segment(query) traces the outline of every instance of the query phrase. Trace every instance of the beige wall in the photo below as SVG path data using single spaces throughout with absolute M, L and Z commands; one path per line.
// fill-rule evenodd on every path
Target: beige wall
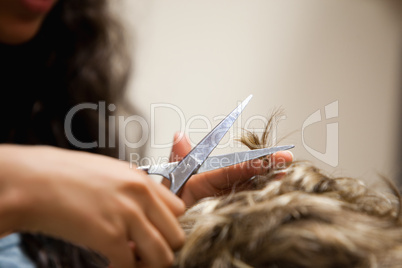
M 124 12 L 131 26 L 130 31 L 135 35 L 135 71 L 128 96 L 148 121 L 151 114 L 151 104 L 162 103 L 174 104 L 185 117 L 184 123 L 189 124 L 191 128 L 204 128 L 207 124 L 199 119 L 205 115 L 214 126 L 218 121 L 213 117 L 229 113 L 248 94 L 253 94 L 254 98 L 244 112 L 241 124 L 237 123 L 235 129 L 243 127 L 247 120 L 259 115 L 266 116 L 276 107 L 282 107 L 287 117 L 279 123 L 279 137 L 292 133 L 279 144 L 293 143 L 297 146 L 293 151 L 297 160 L 308 159 L 331 173 L 373 179 L 380 173 L 394 178 L 398 165 L 397 156 L 397 127 L 400 120 L 399 83 L 402 46 L 397 12 L 385 1 L 366 1 L 316 0 L 304 1 L 232 0 L 168 0 L 126 0 Z M 155 140 L 157 144 L 167 144 L 183 122 L 175 110 L 166 107 L 155 109 Z M 339 112 L 337 117 L 312 124 L 304 129 L 304 145 L 302 139 L 302 126 L 309 116 L 319 109 L 325 119 L 324 107 L 336 101 L 338 105 L 328 108 L 333 112 Z M 333 146 L 332 159 L 339 159 L 338 163 L 332 162 L 332 166 L 313 156 L 311 149 L 325 154 L 326 142 Z M 146 143 L 146 156 L 155 158 L 168 156 L 170 148 L 157 148 Z M 326 123 L 338 128 L 338 144 L 331 138 L 327 141 Z M 196 144 L 205 133 L 192 133 L 189 138 Z M 226 152 L 241 149 L 231 145 L 214 153 Z M 251 126 L 261 128 L 262 122 L 255 119 Z M 333 128 L 330 134 L 336 136 Z

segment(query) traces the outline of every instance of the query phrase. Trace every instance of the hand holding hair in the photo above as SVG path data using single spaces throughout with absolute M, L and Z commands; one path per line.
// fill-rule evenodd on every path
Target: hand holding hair
M 208 172 L 193 175 L 189 181 L 184 185 L 182 190 L 179 195 L 188 208 L 199 200 L 206 197 L 223 194 L 233 190 L 233 186 L 236 185 L 236 190 L 242 189 L 242 184 L 246 184 L 249 179 L 254 176 L 265 173 L 273 165 L 267 165 L 260 160 L 257 159 L 252 162 L 246 162 Z M 188 137 L 180 135 L 177 132 L 174 137 L 174 141 L 170 157 L 170 161 L 179 161 L 192 150 Z M 290 151 L 282 151 L 270 156 L 271 160 L 270 163 L 276 163 L 276 165 L 292 162 L 293 156 Z M 168 185 L 168 181 L 164 179 L 163 184 Z

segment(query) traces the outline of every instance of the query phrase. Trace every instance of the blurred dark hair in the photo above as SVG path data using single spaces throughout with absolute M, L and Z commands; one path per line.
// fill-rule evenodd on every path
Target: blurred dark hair
M 110 13 L 107 0 L 60 0 L 45 20 L 38 34 L 30 41 L 24 44 L 16 46 L 0 45 L 0 69 L 3 82 L 2 86 L 3 102 L 1 106 L 2 128 L 0 136 L 0 142 L 6 142 L 24 144 L 46 144 L 60 147 L 81 150 L 69 143 L 64 132 L 64 120 L 67 113 L 71 108 L 80 103 L 86 102 L 97 103 L 102 100 L 108 103 L 121 101 L 123 95 L 130 67 L 130 62 L 126 48 L 122 29 Z M 72 127 L 72 132 L 77 139 L 83 142 L 97 141 L 98 136 L 98 127 L 105 128 L 103 120 L 99 120 L 97 110 L 85 109 L 78 112 L 74 117 Z M 114 148 L 94 148 L 90 151 L 116 156 L 117 152 Z
M 15 46 L 0 44 L 0 70 L 2 81 L 2 104 L 0 108 L 1 123 L 0 142 L 5 143 L 30 144 L 43 144 L 78 150 L 82 150 L 69 143 L 64 132 L 64 120 L 68 111 L 77 104 L 87 102 L 98 104 L 100 102 L 125 104 L 122 99 L 130 68 L 130 62 L 126 48 L 122 28 L 112 15 L 107 0 L 59 0 L 52 11 L 48 15 L 37 35 L 27 43 Z M 22 247 L 39 267 L 106 267 L 106 262 L 96 254 L 56 239 L 34 234 L 23 234 Z M 86 109 L 78 112 L 73 118 L 72 132 L 76 139 L 85 142 L 97 141 L 98 137 L 98 129 L 108 129 L 108 122 L 99 117 L 97 110 Z M 88 151 L 117 156 L 117 148 L 93 148 Z M 106 110 L 106 118 L 111 112 Z

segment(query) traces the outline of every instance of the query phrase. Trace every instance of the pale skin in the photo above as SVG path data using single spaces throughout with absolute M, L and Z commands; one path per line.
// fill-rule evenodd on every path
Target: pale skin
M 103 254 L 110 260 L 113 267 L 120 268 L 145 267 L 169 267 L 173 261 L 173 251 L 179 249 L 185 241 L 184 231 L 180 228 L 177 218 L 184 213 L 186 206 L 190 206 L 200 198 L 218 194 L 230 188 L 235 183 L 239 183 L 264 170 L 247 165 L 240 165 L 194 176 L 183 188 L 179 196 L 174 195 L 162 184 L 155 183 L 144 173 L 134 168 L 130 169 L 128 163 L 108 157 L 45 146 L 27 146 L 4 144 L 0 147 L 0 235 L 18 231 L 37 232 L 61 238 L 74 243 L 91 248 Z M 0 43 L 11 44 L 21 44 L 31 39 L 38 32 L 46 14 L 32 14 L 20 10 L 16 0 L 0 0 Z M 187 139 L 177 140 L 172 149 L 172 157 L 181 158 L 192 149 Z M 280 161 L 292 161 L 292 156 L 287 152 L 279 152 L 274 157 Z

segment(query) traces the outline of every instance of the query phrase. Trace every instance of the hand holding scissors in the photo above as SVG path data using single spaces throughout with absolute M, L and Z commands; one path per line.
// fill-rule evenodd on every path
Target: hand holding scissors
M 215 170 L 234 165 L 247 161 L 255 159 L 275 153 L 293 148 L 293 145 L 282 146 L 242 152 L 208 157 L 233 124 L 248 103 L 252 96 L 250 95 L 234 110 L 224 119 L 209 133 L 201 140 L 199 144 L 192 149 L 180 162 L 171 163 L 159 165 L 143 166 L 138 168 L 145 171 L 149 174 L 156 174 L 161 175 L 171 181 L 170 189 L 173 193 L 178 194 L 180 190 L 193 175 Z

